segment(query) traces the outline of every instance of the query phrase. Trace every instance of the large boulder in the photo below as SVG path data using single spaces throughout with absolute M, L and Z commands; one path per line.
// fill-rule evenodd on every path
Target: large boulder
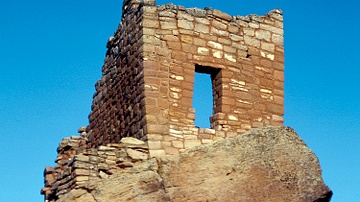
M 182 154 L 161 159 L 151 159 L 136 167 L 123 170 L 101 179 L 89 183 L 86 190 L 73 190 L 57 201 L 94 201 L 98 202 L 121 201 L 227 201 L 262 202 L 325 202 L 330 201 L 332 192 L 324 183 L 321 176 L 321 170 L 318 159 L 313 153 L 291 128 L 285 127 L 266 127 L 251 130 L 236 138 L 216 141 L 212 144 L 198 146 L 191 149 Z
M 324 183 L 321 176 L 321 170 L 318 159 L 315 155 L 298 136 L 293 129 L 286 127 L 266 127 L 251 130 L 236 138 L 217 141 L 210 145 L 204 145 L 193 148 L 183 154 L 166 159 L 161 162 L 159 171 L 160 175 L 164 181 L 165 188 L 170 197 L 170 201 L 229 201 L 264 202 L 274 201 L 275 202 L 312 202 L 323 198 L 323 201 L 329 201 L 331 196 L 331 191 Z

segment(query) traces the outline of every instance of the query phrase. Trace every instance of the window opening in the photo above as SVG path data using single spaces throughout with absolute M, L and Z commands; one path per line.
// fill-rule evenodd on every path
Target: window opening
M 213 80 L 215 76 L 219 71 L 215 68 L 196 65 L 195 67 L 194 84 L 194 88 L 192 102 L 192 106 L 195 110 L 195 121 L 194 125 L 201 128 L 210 128 L 211 126 L 210 122 L 210 118 L 213 114 L 214 101 L 213 94 Z

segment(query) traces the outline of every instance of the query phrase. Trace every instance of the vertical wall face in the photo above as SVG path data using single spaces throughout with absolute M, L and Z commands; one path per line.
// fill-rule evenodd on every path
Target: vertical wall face
M 251 15 L 247 16 L 232 16 L 217 10 L 204 10 L 171 5 L 156 6 L 154 0 L 140 1 L 124 1 L 123 18 L 118 30 L 108 43 L 108 50 L 103 68 L 103 77 L 97 83 L 88 130 L 88 148 L 109 143 L 118 143 L 122 137 L 130 136 L 147 140 L 151 156 L 159 156 L 170 154 L 176 154 L 196 145 L 209 143 L 217 139 L 237 136 L 249 129 L 269 125 L 283 125 L 283 109 L 284 59 L 282 14 L 280 10 L 274 10 L 264 16 Z M 211 75 L 212 81 L 213 100 L 205 100 L 201 102 L 214 102 L 213 114 L 210 118 L 211 128 L 198 128 L 194 126 L 195 114 L 192 104 L 195 72 L 207 73 Z
M 282 14 L 280 10 L 274 10 L 264 16 L 251 15 L 244 17 L 239 16 L 235 17 L 216 10 L 186 9 L 180 6 L 165 5 L 144 7 L 143 28 L 143 47 L 146 117 L 147 122 L 146 131 L 151 155 L 156 156 L 168 154 L 175 154 L 193 146 L 211 142 L 219 138 L 234 137 L 251 128 L 269 125 L 283 125 L 283 110 L 284 59 Z M 194 72 L 199 70 L 212 75 L 214 103 L 214 113 L 211 119 L 211 129 L 200 129 L 194 126 L 195 111 L 192 107 L 192 102 L 194 79 Z
M 142 58 L 142 33 L 141 28 L 142 12 L 138 2 L 134 1 L 128 1 L 124 3 L 122 21 L 119 26 L 113 37 L 110 38 L 107 45 L 108 50 L 102 71 L 103 76 L 96 84 L 96 91 L 92 106 L 92 111 L 89 117 L 90 123 L 87 128 L 88 134 L 88 147 L 92 147 L 109 143 L 119 142 L 122 137 L 130 136 L 138 138 L 143 138 L 143 128 L 145 124 L 143 117 L 145 113 L 144 102 L 144 88 Z

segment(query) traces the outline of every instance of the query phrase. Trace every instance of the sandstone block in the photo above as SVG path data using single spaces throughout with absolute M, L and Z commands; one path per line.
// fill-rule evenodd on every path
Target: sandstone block
M 44 170 L 44 175 L 49 174 L 55 173 L 56 172 L 54 168 L 49 166 L 46 166 Z
M 44 176 L 45 178 L 45 187 L 50 186 L 56 181 L 55 177 L 53 175 L 49 174 Z
M 193 37 L 184 35 L 181 36 L 181 41 L 186 43 L 191 44 L 193 43 Z
M 233 115 L 229 114 L 228 117 L 229 120 L 234 121 L 238 121 L 238 119 L 236 115 Z
M 159 141 L 163 140 L 163 137 L 165 137 L 161 134 L 147 134 L 147 139 L 150 140 L 155 140 L 153 141 L 159 140 Z
M 211 26 L 210 32 L 211 34 L 216 35 L 221 37 L 225 37 L 229 36 L 229 32 L 227 31 L 222 30 L 212 27 Z
M 276 115 L 272 115 L 272 120 L 279 122 L 284 122 L 284 118 L 282 116 Z
M 195 18 L 187 13 L 183 12 L 178 12 L 177 14 L 177 18 L 180 19 L 184 19 L 188 21 L 193 21 L 194 19 Z
M 271 60 L 274 60 L 275 59 L 275 55 L 274 54 L 262 51 L 260 51 L 260 55 L 263 57 L 267 58 Z
M 216 17 L 221 18 L 219 19 L 223 19 L 230 22 L 232 20 L 232 16 L 219 10 L 214 9 L 212 14 Z
M 152 125 L 148 124 L 147 127 L 147 133 L 152 134 L 166 134 L 168 130 L 168 127 L 165 125 Z
M 271 43 L 261 42 L 261 49 L 265 50 L 266 51 L 273 52 L 271 53 L 275 52 L 275 45 Z
M 284 42 L 284 40 L 282 35 L 274 34 L 273 33 L 271 40 L 272 38 L 272 41 L 274 44 L 279 46 L 283 46 Z
M 212 50 L 212 53 L 213 57 L 220 59 L 223 58 L 224 53 L 222 52 L 224 51 L 216 50 Z
M 282 105 L 274 104 L 268 104 L 267 107 L 267 109 L 271 112 L 275 114 L 282 115 L 284 114 L 284 109 Z
M 75 176 L 89 176 L 90 173 L 89 170 L 85 169 L 75 169 L 72 174 Z
M 283 36 L 283 29 L 273 26 L 264 24 L 260 24 L 260 28 L 271 32 L 275 34 L 277 34 Z
M 158 16 L 163 17 L 169 17 L 170 19 L 175 17 L 177 15 L 175 13 L 170 11 L 164 10 L 157 13 L 160 15 Z
M 246 58 L 248 58 L 249 55 L 247 51 L 245 50 L 238 50 L 237 52 L 237 56 L 238 56 L 240 60 Z
M 178 22 L 178 27 L 185 29 L 190 30 L 194 29 L 194 25 L 191 21 L 185 20 L 183 20 L 179 19 Z
M 198 38 L 194 38 L 193 41 L 194 45 L 201 46 L 203 47 L 206 46 L 206 41 L 203 39 Z
M 164 150 L 167 155 L 174 155 L 179 154 L 179 149 L 172 147 L 164 147 Z
M 249 25 L 249 27 L 254 28 L 259 28 L 260 26 L 261 25 L 257 22 L 250 22 Z
M 89 169 L 90 168 L 92 164 L 88 163 L 81 162 L 79 161 L 75 161 L 73 164 L 73 168 L 85 169 Z
M 243 29 L 244 35 L 251 36 L 251 37 L 255 36 L 255 30 L 251 28 L 245 28 Z
M 171 147 L 172 145 L 171 146 L 171 141 L 162 141 L 161 144 L 162 149 L 163 148 L 167 147 Z
M 160 23 L 161 29 L 167 30 L 165 29 L 176 29 L 177 27 L 176 23 L 173 19 L 172 21 L 160 21 Z
M 257 30 L 255 33 L 256 38 L 260 40 L 270 41 L 271 37 L 271 33 L 269 31 L 263 30 Z
M 149 154 L 151 158 L 154 157 L 165 157 L 166 155 L 166 154 L 164 150 L 151 150 L 150 149 Z
M 276 95 L 273 96 L 274 103 L 282 105 L 284 105 L 284 98 L 280 96 Z
M 216 132 L 215 136 L 218 137 L 225 138 L 226 134 L 226 132 L 224 131 L 218 131 L 220 130 L 216 131 Z M 214 140 L 215 140 L 215 139 L 214 138 Z
M 154 20 L 145 18 L 144 20 L 143 18 L 142 25 L 143 27 L 148 28 L 158 28 L 159 26 L 159 22 L 158 20 Z
M 204 142 L 203 139 L 212 139 L 212 135 L 208 134 L 205 134 L 199 133 L 198 137 L 202 140 L 202 144 Z
M 89 162 L 89 156 L 86 156 L 82 154 L 80 154 L 75 156 L 74 155 L 74 160 L 77 161 L 85 162 Z
M 201 145 L 201 141 L 199 140 L 185 140 L 184 143 L 185 149 L 188 149 L 196 146 Z
M 198 51 L 197 51 L 199 55 L 205 55 L 205 56 L 209 55 L 209 51 L 210 52 L 208 48 L 202 47 L 198 47 Z
M 280 21 L 283 21 L 282 11 L 279 9 L 275 9 L 273 10 L 268 13 L 269 17 L 276 19 Z
M 274 79 L 282 81 L 284 80 L 284 72 L 282 71 L 274 70 Z
M 178 50 L 180 51 L 182 47 L 180 42 L 176 42 L 168 41 L 167 44 L 169 49 Z
M 195 20 L 198 24 L 199 23 L 206 25 L 210 25 L 210 20 L 207 18 L 195 18 Z
M 227 24 L 224 23 L 216 20 L 213 20 L 212 22 L 212 26 L 218 29 L 223 30 L 227 30 Z
M 202 24 L 196 23 L 195 26 L 194 31 L 201 33 L 207 34 L 211 31 L 210 30 L 209 26 Z
M 217 131 L 213 129 L 207 128 L 205 128 L 204 131 L 204 133 L 215 135 L 215 134 Z
M 228 27 L 228 31 L 231 33 L 236 34 L 240 31 L 239 30 L 238 26 L 233 25 L 229 25 Z
M 181 141 L 172 141 L 172 146 L 174 146 L 176 148 L 184 148 L 184 143 Z
M 78 129 L 78 133 L 81 133 L 86 132 L 86 128 L 87 127 L 83 126 Z
M 260 46 L 260 41 L 258 39 L 251 37 L 245 35 L 244 37 L 245 43 L 246 44 L 250 46 L 253 46 L 259 48 Z
M 230 46 L 224 46 L 224 51 L 230 53 L 236 54 L 237 53 L 237 49 Z
M 231 62 L 237 63 L 235 62 L 237 62 L 236 57 L 237 56 L 225 53 L 224 56 L 225 59 Z
M 179 33 L 185 35 L 195 36 L 199 36 L 200 34 L 200 33 L 193 31 L 195 30 L 191 30 L 180 28 L 176 31 L 178 32 L 180 32 L 175 34 L 175 35 L 179 35 Z
M 245 130 L 250 130 L 251 129 L 251 125 L 249 124 L 247 124 L 243 123 L 242 125 L 241 123 L 241 128 Z
M 222 50 L 223 49 L 223 45 L 217 42 L 211 41 L 210 41 L 206 44 L 210 47 L 216 49 Z
M 283 52 L 280 52 L 276 51 L 275 54 L 275 60 L 279 62 L 284 63 L 284 56 Z
M 126 149 L 126 151 L 129 157 L 135 160 L 143 160 L 148 159 L 148 154 L 141 152 L 131 149 Z
M 159 38 L 155 36 L 148 35 L 144 35 L 142 38 L 142 40 L 144 43 L 151 44 L 158 46 L 162 43 L 161 42 Z
M 183 136 L 185 140 L 197 140 L 198 138 L 198 136 L 196 135 L 185 135 Z
M 179 37 L 172 35 L 161 35 L 161 37 L 159 37 L 163 40 L 168 41 L 178 42 L 179 40 L 180 42 Z
M 87 176 L 77 176 L 75 179 L 76 182 L 81 182 L 90 180 L 89 179 L 89 177 Z
M 147 142 L 150 150 L 155 149 L 155 150 L 160 149 L 162 149 L 161 142 L 162 141 L 154 141 L 148 140 Z
M 115 150 L 115 148 L 106 146 L 99 146 L 98 149 L 98 151 L 111 151 Z
M 231 40 L 223 38 L 219 38 L 218 41 L 219 43 L 229 45 L 233 42 Z

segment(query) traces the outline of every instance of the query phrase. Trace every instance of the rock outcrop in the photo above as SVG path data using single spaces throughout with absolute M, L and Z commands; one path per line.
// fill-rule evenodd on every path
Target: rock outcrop
M 198 146 L 191 149 L 182 154 L 160 159 L 153 158 L 133 167 L 121 169 L 110 175 L 90 181 L 80 189 L 74 189 L 60 198 L 57 202 L 81 202 L 138 201 L 224 201 L 267 202 L 325 202 L 330 201 L 332 192 L 324 183 L 321 176 L 321 170 L 318 159 L 315 155 L 290 127 L 266 127 L 265 128 L 253 129 L 240 136 L 230 139 L 219 140 L 211 144 Z

